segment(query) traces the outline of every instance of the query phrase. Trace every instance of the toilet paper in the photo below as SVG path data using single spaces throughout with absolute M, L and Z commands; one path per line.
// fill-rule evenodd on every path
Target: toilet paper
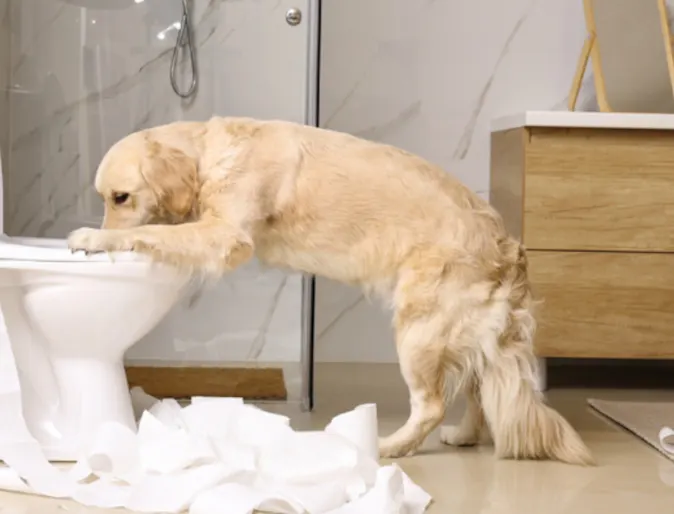
M 420 514 L 424 512 L 431 500 L 429 495 L 410 480 L 396 464 L 391 466 L 383 467 L 378 470 L 375 485 L 365 494 L 361 498 L 343 505 L 328 512 L 328 514 L 358 514 L 371 513 L 394 514 L 402 513 L 407 514 Z
M 259 469 L 261 473 L 280 482 L 301 485 L 307 485 L 324 483 L 340 478 L 358 467 L 358 449 L 343 438 L 324 432 L 291 432 L 288 436 L 281 439 L 278 444 L 268 445 L 261 450 L 258 462 Z
M 0 489 L 12 492 L 27 493 L 31 493 L 32 491 L 29 485 L 19 477 L 17 473 L 13 469 L 6 467 L 0 467 Z
M 659 440 L 660 444 L 664 450 L 666 452 L 674 455 L 674 429 L 667 427 L 663 427 L 659 433 Z
M 176 400 L 172 399 L 165 399 L 154 404 L 148 411 L 152 415 L 163 424 L 167 426 L 171 426 L 179 428 L 186 428 L 181 415 L 182 408 Z M 138 419 L 142 419 L 142 412 Z
M 128 484 L 124 484 L 116 483 L 106 478 L 102 478 L 83 487 L 77 487 L 71 497 L 75 501 L 89 507 L 104 508 L 110 509 L 121 508 L 128 504 L 132 489 Z
M 303 514 L 305 511 L 303 507 L 279 495 L 262 491 L 250 486 L 234 483 L 229 483 L 217 487 L 200 494 L 190 507 L 189 514 L 251 514 L 255 511 L 271 512 L 279 514 Z
M 92 443 L 86 452 L 86 460 L 81 462 L 86 464 L 91 473 L 102 479 L 120 480 L 129 483 L 136 483 L 141 479 L 140 458 L 140 450 L 137 434 L 126 426 L 112 421 L 101 426 Z
M 188 430 L 174 424 L 168 425 L 164 424 L 147 410 L 142 416 L 140 421 L 137 435 L 140 459 L 139 469 L 146 472 L 153 473 L 167 474 L 174 473 L 195 465 L 214 463 L 218 459 L 208 439 L 199 434 L 191 434 Z
M 67 498 L 73 495 L 78 483 L 74 477 L 50 464 L 45 458 L 40 446 L 35 441 L 26 441 L 0 445 L 0 459 L 8 466 L 33 490 L 42 495 L 58 498 Z
M 148 513 L 158 512 L 163 513 L 175 513 L 187 510 L 198 494 L 219 485 L 230 476 L 230 470 L 225 466 L 219 463 L 214 463 L 189 469 L 176 473 L 161 475 L 147 475 L 138 487 L 134 487 L 129 498 L 124 507 L 132 511 Z
M 378 448 L 377 413 L 376 404 L 366 404 L 358 407 L 352 411 L 336 416 L 327 426 L 325 430 L 327 433 L 336 434 L 343 437 L 353 443 L 363 454 L 376 461 L 379 455 Z
M 195 398 L 184 408 L 173 400 L 155 401 L 137 391 L 134 396 L 141 399 L 145 409 L 140 416 L 137 433 L 119 424 L 108 423 L 101 426 L 80 461 L 66 471 L 47 462 L 37 441 L 28 440 L 0 446 L 0 457 L 8 466 L 0 469 L 0 489 L 71 499 L 87 506 L 105 508 L 123 508 L 142 513 L 247 514 L 256 510 L 282 514 L 422 514 L 431 502 L 431 497 L 396 466 L 379 467 L 377 451 L 377 417 L 375 404 L 364 405 L 334 418 L 323 431 L 293 431 L 288 418 L 245 404 L 238 398 Z
M 136 420 L 140 419 L 143 412 L 152 408 L 159 400 L 156 398 L 148 394 L 139 386 L 136 386 L 130 389 L 130 395 L 135 418 Z

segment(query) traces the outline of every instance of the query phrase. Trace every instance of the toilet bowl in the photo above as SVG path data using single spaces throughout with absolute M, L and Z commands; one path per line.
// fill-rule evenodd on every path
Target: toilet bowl
M 188 277 L 171 268 L 152 263 L 141 255 L 130 253 L 86 255 L 70 253 L 65 240 L 0 236 L 0 308 L 4 322 L 0 336 L 0 384 L 0 445 L 31 437 L 39 442 L 47 459 L 54 461 L 74 461 L 79 457 L 100 424 L 111 420 L 136 428 L 123 363 L 124 352 L 153 328 L 178 300 L 188 282 Z M 16 374 L 12 375 L 6 359 L 13 359 Z
M 145 256 L 130 252 L 90 255 L 70 252 L 65 239 L 8 237 L 4 235 L 2 161 L 0 155 L 0 449 L 7 449 L 14 443 L 29 441 L 40 445 L 45 457 L 52 461 L 77 461 L 102 423 L 115 421 L 136 429 L 123 362 L 124 352 L 157 325 L 179 299 L 189 282 L 188 276 L 173 268 L 153 263 Z M 58 229 L 65 234 L 76 226 Z M 79 226 L 82 220 L 70 220 Z

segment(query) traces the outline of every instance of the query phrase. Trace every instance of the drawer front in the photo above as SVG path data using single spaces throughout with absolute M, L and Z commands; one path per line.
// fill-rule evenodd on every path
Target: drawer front
M 537 314 L 539 325 L 535 342 L 537 354 L 545 357 L 674 359 L 674 254 L 649 254 L 529 251 L 530 277 L 536 297 L 542 301 Z
M 661 251 L 674 251 L 674 131 L 658 131 L 571 129 L 532 129 L 526 151 L 523 238 L 529 248 L 547 250 Z

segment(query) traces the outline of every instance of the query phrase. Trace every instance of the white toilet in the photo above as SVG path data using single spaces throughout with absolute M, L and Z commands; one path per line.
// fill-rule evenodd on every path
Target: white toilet
M 133 253 L 103 254 L 88 256 L 70 253 L 65 240 L 32 238 L 12 238 L 2 235 L 0 239 L 0 305 L 4 326 L 0 325 L 0 445 L 33 438 L 39 442 L 46 457 L 52 461 L 75 461 L 100 423 L 115 421 L 136 428 L 123 364 L 124 352 L 153 328 L 178 300 L 188 283 L 188 277 L 171 268 L 150 263 L 145 257 Z M 0 214 L 2 208 L 0 188 Z

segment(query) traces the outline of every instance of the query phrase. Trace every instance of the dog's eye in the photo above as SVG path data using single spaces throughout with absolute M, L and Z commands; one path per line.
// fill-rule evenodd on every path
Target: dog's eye
M 120 205 L 125 203 L 129 198 L 129 193 L 114 193 L 113 196 L 113 200 L 116 205 Z

